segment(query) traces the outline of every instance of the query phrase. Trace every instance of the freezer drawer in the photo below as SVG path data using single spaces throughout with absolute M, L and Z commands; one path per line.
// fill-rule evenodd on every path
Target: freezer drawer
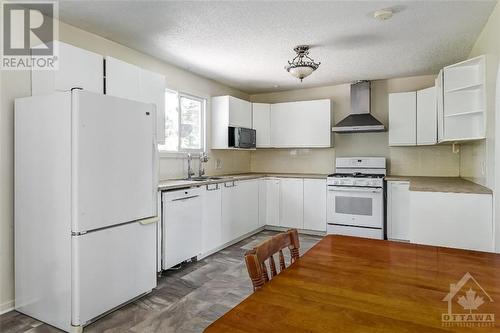
M 77 326 L 85 325 L 88 321 L 140 295 L 150 291 L 156 286 L 156 223 L 144 224 L 135 222 L 72 237 L 72 254 L 73 258 L 72 277 L 72 325 Z

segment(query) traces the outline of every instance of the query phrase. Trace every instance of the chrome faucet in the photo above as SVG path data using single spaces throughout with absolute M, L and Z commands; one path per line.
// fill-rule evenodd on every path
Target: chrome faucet
M 200 178 L 204 176 L 205 172 L 204 167 L 204 163 L 208 162 L 208 156 L 205 152 L 201 152 L 199 158 L 199 176 Z
M 195 174 L 192 169 L 192 157 L 191 153 L 187 153 L 188 168 L 187 173 L 188 174 L 187 177 L 188 180 L 191 180 L 191 177 Z

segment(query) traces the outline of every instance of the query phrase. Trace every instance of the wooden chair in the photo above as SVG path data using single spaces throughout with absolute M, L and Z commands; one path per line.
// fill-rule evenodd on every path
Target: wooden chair
M 299 239 L 297 229 L 291 229 L 286 232 L 278 234 L 267 240 L 259 244 L 245 254 L 245 260 L 248 272 L 252 282 L 254 291 L 262 287 L 267 282 L 270 280 L 266 263 L 268 259 L 272 278 L 278 274 L 275 261 L 273 255 L 278 252 L 280 268 L 280 272 L 286 269 L 285 260 L 283 253 L 283 249 L 288 248 L 290 251 L 292 265 L 299 257 Z

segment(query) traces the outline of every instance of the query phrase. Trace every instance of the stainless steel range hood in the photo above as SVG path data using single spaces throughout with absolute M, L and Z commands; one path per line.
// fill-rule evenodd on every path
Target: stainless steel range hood
M 369 132 L 381 132 L 385 131 L 384 125 L 378 120 L 370 114 L 370 81 L 360 81 L 351 85 L 351 110 L 350 115 L 345 118 L 335 125 L 332 129 L 333 132 L 342 133 Z

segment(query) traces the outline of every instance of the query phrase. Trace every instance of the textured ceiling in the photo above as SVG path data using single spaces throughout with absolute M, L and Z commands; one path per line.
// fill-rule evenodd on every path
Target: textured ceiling
M 151 55 L 183 68 L 249 93 L 265 92 L 350 82 L 359 79 L 378 79 L 402 76 L 436 73 L 441 67 L 466 58 L 497 1 L 336 1 L 324 2 L 302 1 L 216 2 L 124 1 L 60 1 L 60 17 L 63 21 Z M 312 46 L 309 56 L 322 63 L 318 70 L 301 83 L 284 70 L 285 63 L 294 56 L 292 48 L 299 44 L 308 44 Z M 382 22 L 372 19 L 373 11 L 384 8 L 391 8 L 396 12 L 392 19 Z

